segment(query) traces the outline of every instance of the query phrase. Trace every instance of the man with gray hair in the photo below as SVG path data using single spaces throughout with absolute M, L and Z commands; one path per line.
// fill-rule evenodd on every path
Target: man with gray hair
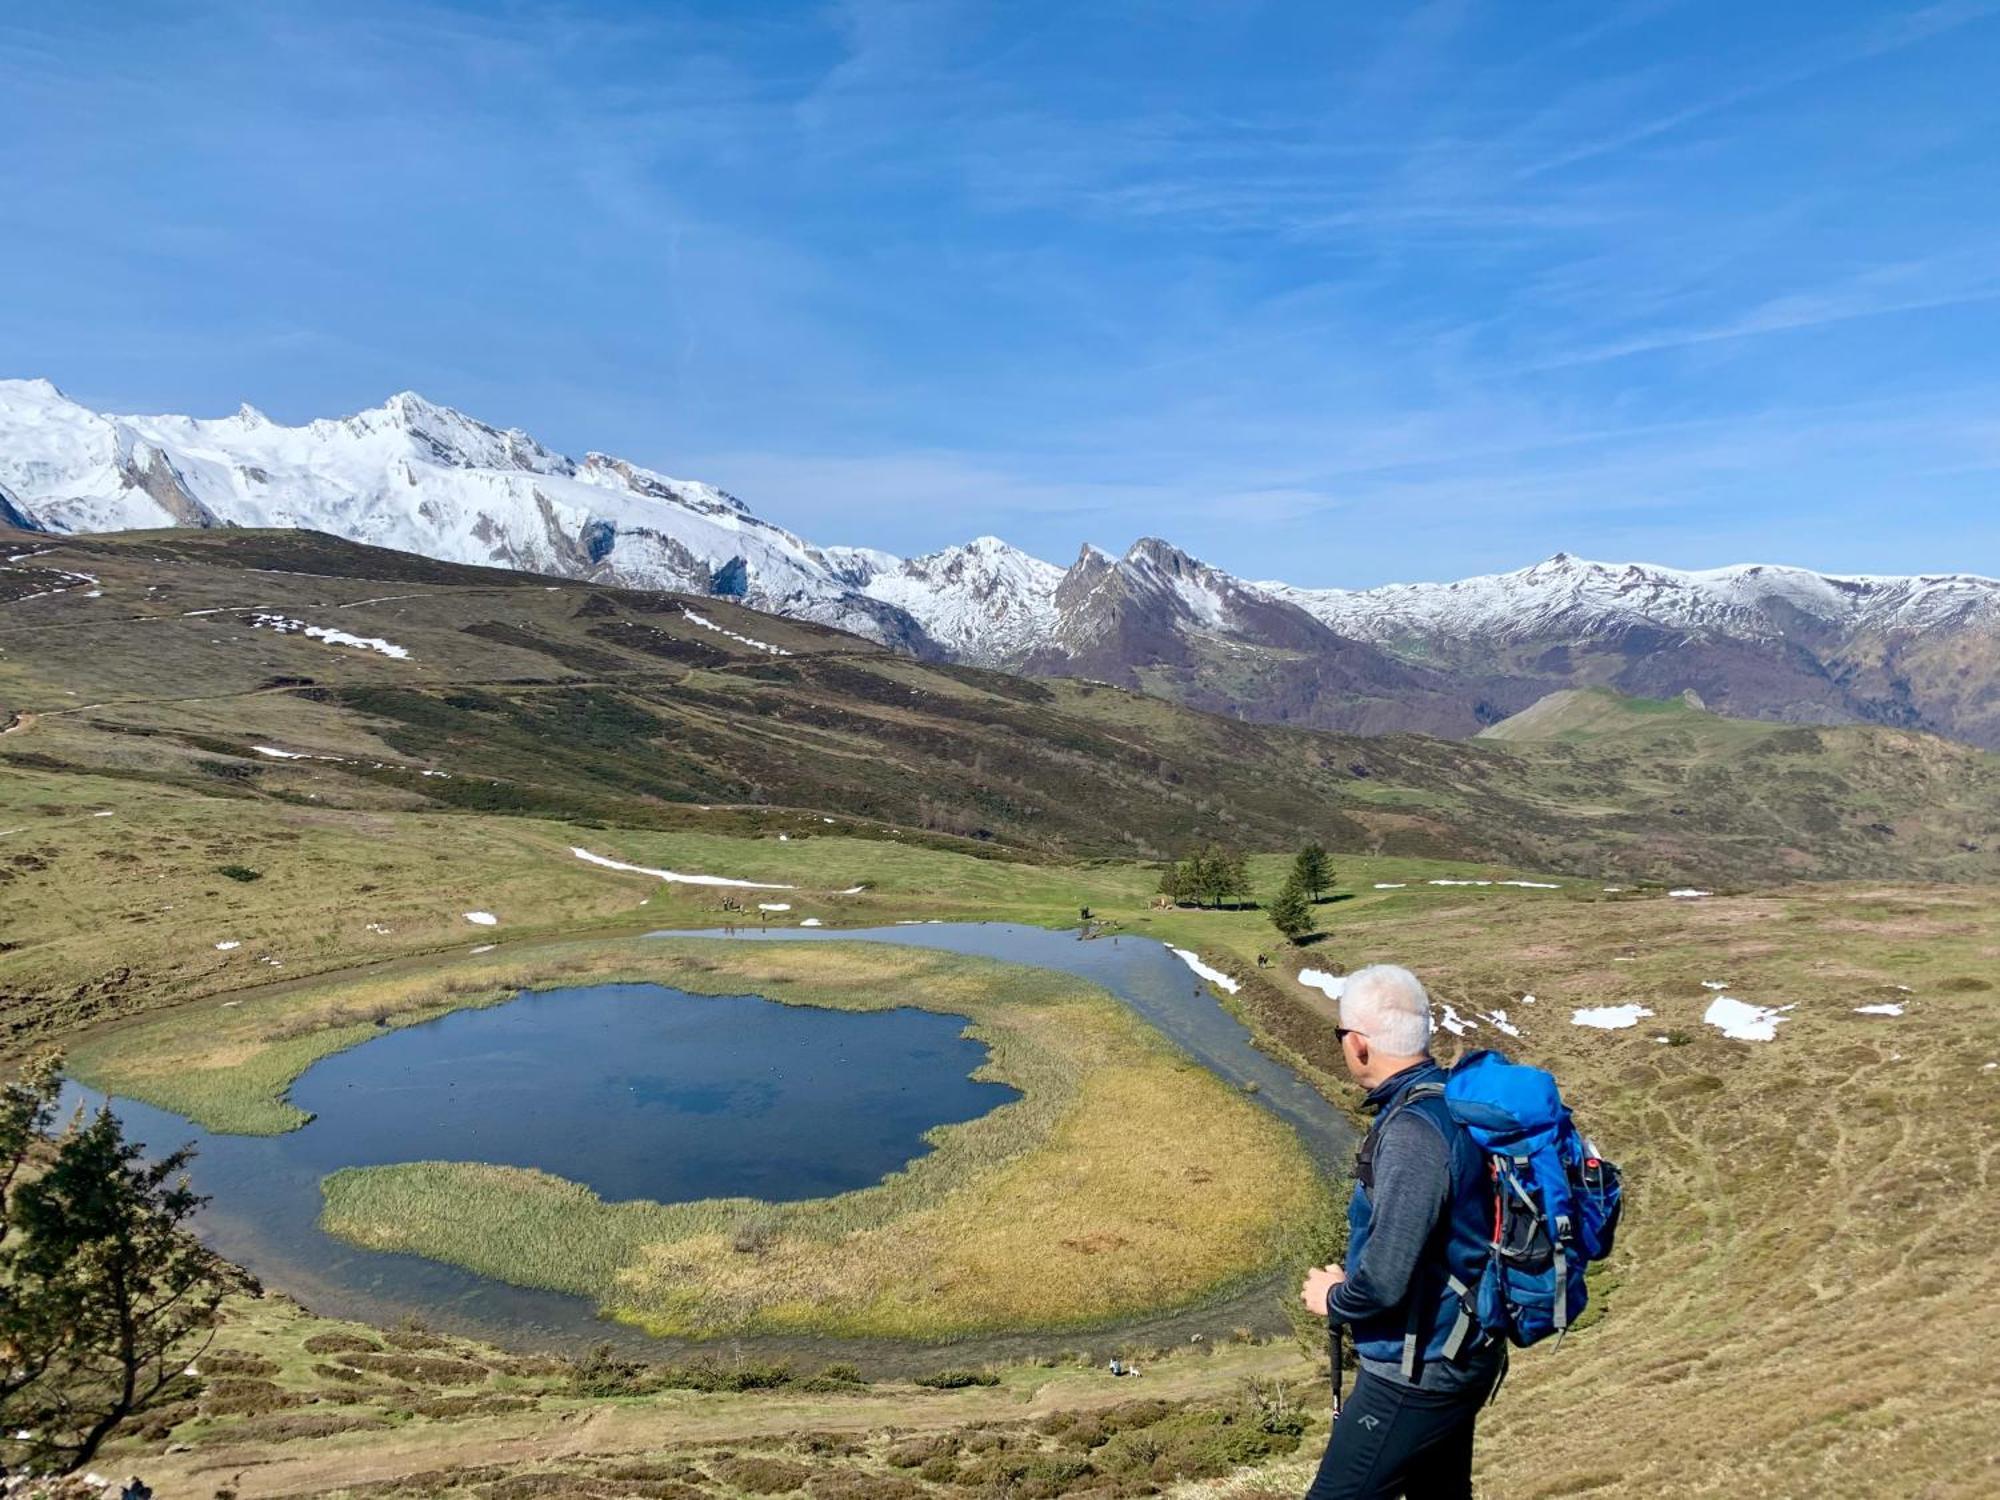
M 1467 1301 L 1487 1257 L 1494 1203 L 1483 1153 L 1444 1108 L 1444 1070 L 1430 1057 L 1430 1000 L 1418 977 L 1402 967 L 1376 964 L 1347 976 L 1342 990 L 1337 1036 L 1348 1073 L 1367 1091 L 1366 1106 L 1376 1117 L 1358 1152 L 1345 1265 L 1314 1269 L 1305 1281 L 1301 1297 L 1309 1311 L 1351 1331 L 1361 1368 L 1353 1392 L 1343 1405 L 1307 1500 L 1407 1496 L 1414 1500 L 1469 1500 L 1475 1419 L 1504 1369 L 1505 1345 L 1480 1332 Z

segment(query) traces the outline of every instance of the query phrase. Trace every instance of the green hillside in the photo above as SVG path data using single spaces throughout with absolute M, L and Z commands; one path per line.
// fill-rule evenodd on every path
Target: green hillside
M 534 575 L 456 567 L 307 534 L 189 531 L 65 539 L 45 556 L 0 575 L 0 586 L 36 595 L 38 568 L 89 572 L 97 586 L 0 604 L 0 720 L 15 722 L 0 751 L 17 768 L 96 773 L 245 803 L 476 813 L 721 833 L 789 830 L 801 813 L 838 816 L 847 834 L 982 849 L 1004 858 L 1162 856 L 1200 837 L 1274 848 L 1314 835 L 1337 849 L 1483 859 L 1640 879 L 1727 881 L 1782 875 L 1977 878 L 2000 873 L 2000 760 L 1967 747 L 1888 729 L 1746 727 L 1669 707 L 1645 738 L 1592 731 L 1458 743 L 1407 736 L 1360 738 L 1239 722 L 1088 682 L 1040 682 L 902 657 L 827 628 L 759 615 L 716 601 L 552 583 Z M 272 617 L 393 647 L 341 646 L 259 618 Z
M 1744 739 L 1762 738 L 1787 727 L 1772 723 L 1729 719 L 1711 712 L 1684 697 L 1661 699 L 1628 696 L 1606 688 L 1577 688 L 1552 692 L 1524 710 L 1482 730 L 1479 738 L 1512 742 L 1559 740 L 1575 742 L 1598 739 L 1609 735 L 1652 734 L 1673 731 L 1716 737 L 1734 734 Z

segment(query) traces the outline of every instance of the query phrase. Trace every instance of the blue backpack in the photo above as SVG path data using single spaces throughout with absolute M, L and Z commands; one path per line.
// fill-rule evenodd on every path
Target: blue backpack
M 1553 1334 L 1560 1336 L 1586 1307 L 1588 1266 L 1610 1255 L 1622 1206 L 1620 1171 L 1577 1132 L 1552 1076 L 1542 1069 L 1512 1063 L 1495 1051 L 1469 1053 L 1450 1070 L 1444 1089 L 1446 1108 L 1486 1155 L 1495 1193 L 1492 1235 L 1487 1265 L 1471 1294 L 1471 1313 L 1484 1334 L 1525 1348 Z

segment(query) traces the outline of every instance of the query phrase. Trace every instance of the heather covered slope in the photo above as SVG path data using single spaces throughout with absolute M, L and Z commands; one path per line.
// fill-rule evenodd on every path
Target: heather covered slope
M 1164 854 L 1200 837 L 1278 848 L 1311 834 L 1339 849 L 1471 857 L 1623 877 L 1716 883 L 1795 875 L 1981 878 L 2000 868 L 2000 774 L 1991 755 L 1922 735 L 1870 728 L 1791 729 L 1578 744 L 1347 737 L 1237 721 L 1083 681 L 1041 682 L 913 659 L 825 627 L 676 595 L 551 583 L 529 574 L 462 568 L 301 532 L 190 531 L 15 541 L 0 572 L 0 707 L 18 723 L 0 749 L 15 765 L 102 772 L 251 801 L 509 814 L 666 828 L 773 828 L 802 814 L 839 816 L 871 836 L 938 839 L 1016 856 Z

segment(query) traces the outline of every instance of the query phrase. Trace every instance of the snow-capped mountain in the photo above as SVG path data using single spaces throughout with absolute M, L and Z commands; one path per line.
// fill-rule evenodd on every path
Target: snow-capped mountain
M 1559 555 L 1519 571 L 1446 583 L 1398 584 L 1364 590 L 1313 589 L 1272 582 L 1256 586 L 1304 609 L 1339 633 L 1387 645 L 1534 641 L 1564 637 L 1606 637 L 1636 629 L 1671 631 L 1701 638 L 1780 641 L 1808 632 L 1846 637 L 1865 630 L 1954 628 L 2000 622 L 2000 583 L 1973 575 L 1835 576 L 1763 563 L 1689 572 L 1644 564 L 1606 564 Z
M 304 527 L 440 559 L 734 598 L 751 606 L 837 626 L 914 652 L 1029 673 L 1108 680 L 1242 717 L 1349 730 L 1469 734 L 1561 687 L 1602 686 L 1662 698 L 1690 689 L 1723 713 L 1810 723 L 1866 720 L 1920 727 L 2000 747 L 2000 582 L 1968 575 L 1841 577 L 1757 564 L 1697 572 L 1556 557 L 1510 574 L 1351 591 L 1243 581 L 1150 537 L 1118 557 L 1087 544 L 1066 570 L 990 536 L 909 560 L 870 548 L 813 545 L 712 485 L 669 477 L 604 453 L 575 459 L 407 392 L 353 416 L 283 427 L 247 405 L 230 417 L 112 416 L 86 410 L 44 380 L 0 381 L 0 524 L 60 532 L 174 526 Z
M 88 411 L 44 380 L 0 381 L 0 501 L 40 529 L 62 532 L 185 526 L 303 527 L 444 560 L 732 597 L 758 608 L 813 619 L 915 649 L 932 650 L 906 616 L 859 593 L 853 555 L 827 555 L 714 486 L 669 477 L 602 453 L 575 460 L 550 450 L 522 431 L 497 429 L 407 392 L 348 417 L 283 427 L 247 405 L 229 417 L 113 416 Z
M 870 597 L 900 609 L 918 621 L 933 640 L 958 659 L 980 665 L 1010 665 L 1026 657 L 1054 636 L 1059 618 L 1055 597 L 1065 570 L 1035 558 L 997 538 L 984 535 L 971 542 L 904 561 L 883 553 L 847 552 L 856 566 L 867 570 L 861 589 Z

